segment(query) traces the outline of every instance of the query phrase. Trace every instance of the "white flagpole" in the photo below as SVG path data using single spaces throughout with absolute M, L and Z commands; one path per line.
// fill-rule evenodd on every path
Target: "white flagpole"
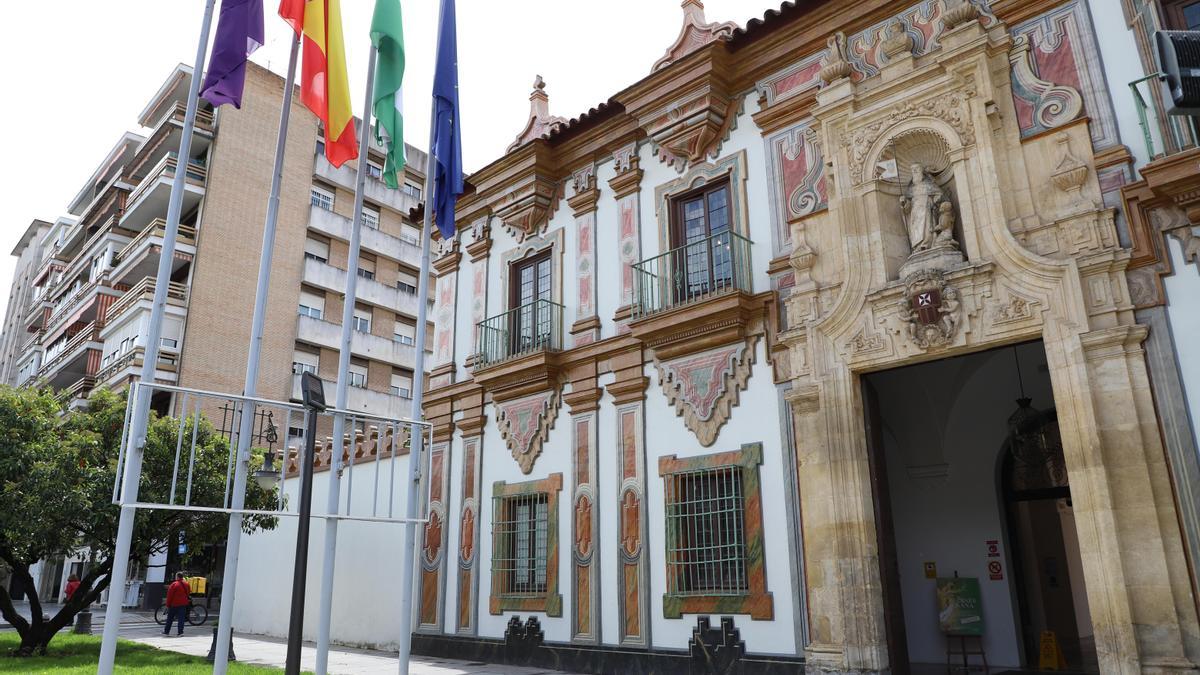
M 375 64 L 378 50 L 372 45 L 369 54 L 366 99 L 362 118 L 357 169 L 354 210 L 347 266 L 347 286 L 344 300 L 335 407 L 342 410 L 347 408 L 348 379 L 353 332 L 353 323 L 359 263 L 363 200 L 367 169 Z M 328 518 L 325 523 L 324 549 L 315 672 L 319 675 L 324 675 L 327 671 L 338 519 Z M 332 451 L 327 506 L 327 513 L 334 514 L 339 511 L 341 458 L 344 441 L 344 417 L 338 413 L 334 418 L 334 447 Z
M 260 259 L 248 357 L 243 392 L 245 396 L 254 397 L 256 393 L 274 246 L 284 159 L 293 95 L 295 74 L 301 36 L 293 34 L 282 104 Z M 232 628 L 232 613 L 235 596 L 243 514 L 232 513 L 229 521 L 214 666 L 214 675 L 226 673 Z M 237 458 L 231 508 L 243 509 L 255 413 L 251 405 L 250 414 L 243 407 L 238 435 Z
M 168 211 L 151 312 L 146 332 L 143 364 L 140 381 L 151 386 L 155 380 L 162 327 L 174 256 L 201 81 L 204 69 L 215 0 L 207 0 L 189 88 L 186 111 L 168 206 Z M 114 666 L 136 509 L 130 505 L 137 502 L 142 462 L 150 410 L 150 389 L 141 385 L 135 388 L 136 396 L 121 487 L 121 505 L 113 561 L 98 670 L 101 675 L 111 675 Z
M 418 515 L 424 436 L 424 432 L 415 428 L 410 431 L 409 484 L 407 491 L 405 534 L 402 552 L 401 605 L 398 663 L 400 675 L 408 675 L 411 650 L 411 630 L 414 607 L 415 528 Z M 423 420 L 423 396 L 425 385 L 425 352 L 431 247 L 431 227 L 436 183 L 435 174 L 436 99 L 431 105 L 430 128 L 425 174 L 422 237 L 422 251 L 418 280 L 418 313 L 415 345 L 416 355 L 414 370 L 415 385 L 412 400 L 410 418 L 417 421 Z M 441 26 L 442 18 L 440 15 L 438 36 L 442 35 Z
M 399 674 L 407 675 L 411 650 L 411 629 L 414 605 L 415 526 L 418 515 L 424 432 L 415 427 L 410 431 L 409 484 L 407 493 L 405 533 L 402 552 L 400 637 L 399 642 Z M 427 155 L 422 236 L 422 251 L 418 282 L 418 306 L 417 331 L 415 343 L 416 355 L 414 373 L 417 383 L 414 387 L 410 419 L 417 421 L 423 420 L 422 404 L 425 381 L 425 350 L 431 243 L 432 198 L 435 187 L 433 142 L 434 138 L 433 115 L 431 115 L 430 147 Z

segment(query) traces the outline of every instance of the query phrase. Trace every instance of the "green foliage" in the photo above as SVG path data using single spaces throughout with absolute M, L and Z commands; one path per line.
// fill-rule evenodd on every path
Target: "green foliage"
M 0 388 L 0 549 L 0 558 L 20 579 L 28 575 L 28 567 L 40 559 L 91 549 L 95 561 L 75 597 L 43 628 L 37 596 L 31 595 L 32 623 L 15 616 L 7 590 L 0 587 L 0 612 L 24 637 L 29 629 L 29 651 L 44 651 L 46 642 L 84 606 L 94 601 L 109 582 L 119 511 L 111 502 L 126 408 L 125 397 L 101 388 L 92 392 L 87 410 L 70 411 L 48 390 Z M 181 422 L 183 426 L 174 504 L 182 504 L 188 489 L 189 450 L 194 435 L 196 451 L 190 479 L 191 504 L 218 507 L 223 505 L 229 458 L 229 444 L 203 416 L 180 419 L 153 415 L 149 426 L 139 487 L 139 502 L 169 503 Z M 162 509 L 138 509 L 130 558 L 139 559 L 162 551 L 182 537 L 193 554 L 204 544 L 226 539 L 228 515 Z M 276 494 L 248 480 L 245 503 L 247 509 L 272 510 L 275 505 Z M 272 529 L 278 520 L 264 516 L 246 516 L 242 530 Z

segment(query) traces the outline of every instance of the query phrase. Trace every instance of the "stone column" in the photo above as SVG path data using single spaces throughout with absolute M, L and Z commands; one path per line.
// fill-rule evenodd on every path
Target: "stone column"
M 596 385 L 595 363 L 586 363 L 570 374 L 571 391 L 563 397 L 570 408 L 572 424 L 572 507 L 567 513 L 572 513 L 572 567 L 571 592 L 572 602 L 571 635 L 572 643 L 599 644 L 601 635 L 600 626 L 601 600 L 600 596 L 599 559 L 595 552 L 599 534 L 599 509 L 596 504 L 597 488 L 597 413 L 601 391 Z
M 620 303 L 615 318 L 619 325 L 618 332 L 626 332 L 634 294 L 633 265 L 641 260 L 640 232 L 640 189 L 643 172 L 640 168 L 636 142 L 631 142 L 614 152 L 615 177 L 609 180 L 617 204 L 618 222 L 618 258 L 620 262 Z
M 1072 497 L 1088 600 L 1102 673 L 1195 672 L 1185 647 L 1190 640 L 1195 649 L 1197 626 L 1170 480 L 1155 414 L 1142 346 L 1148 330 L 1140 325 L 1113 326 L 1071 336 L 1058 322 L 1047 322 L 1045 340 Z
M 645 550 L 647 538 L 647 517 L 645 505 L 646 476 L 644 398 L 649 379 L 643 375 L 642 355 L 640 347 L 612 356 L 612 365 L 618 379 L 607 387 L 608 393 L 613 396 L 617 421 L 616 428 L 618 472 L 620 483 L 618 491 L 619 544 L 615 562 L 618 567 L 618 606 L 619 610 L 617 642 L 623 646 L 650 647 L 650 630 L 649 557 Z
M 810 643 L 805 649 L 808 673 L 879 672 L 889 667 L 870 468 L 857 379 L 846 366 L 839 365 L 816 382 L 801 385 L 785 394 L 793 413 L 797 441 L 798 488 L 803 525 L 803 542 L 810 627 Z

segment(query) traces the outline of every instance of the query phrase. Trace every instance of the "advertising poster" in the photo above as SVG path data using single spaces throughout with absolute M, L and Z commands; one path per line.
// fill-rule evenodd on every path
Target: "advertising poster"
M 980 587 L 978 578 L 959 577 L 955 578 L 938 578 L 936 584 L 940 626 L 944 634 L 954 636 L 982 636 L 984 627 Z

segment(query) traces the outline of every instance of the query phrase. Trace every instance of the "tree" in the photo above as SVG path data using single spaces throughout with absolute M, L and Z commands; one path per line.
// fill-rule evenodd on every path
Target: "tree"
M 70 411 L 50 389 L 0 387 L 0 558 L 26 589 L 32 615 L 28 621 L 17 612 L 7 588 L 0 588 L 0 615 L 18 631 L 22 641 L 14 656 L 43 655 L 54 634 L 72 623 L 77 613 L 94 602 L 110 584 L 119 510 L 111 501 L 125 415 L 125 397 L 100 388 L 92 392 L 87 410 Z M 159 509 L 137 510 L 130 554 L 131 560 L 163 552 L 178 532 L 189 542 L 221 542 L 227 534 L 227 515 Z M 191 481 L 192 504 L 219 506 L 224 502 L 229 445 L 203 416 L 184 418 L 184 469 L 175 501 L 182 504 L 188 451 L 195 424 L 196 458 Z M 139 501 L 168 504 L 180 419 L 151 415 L 139 491 Z M 95 561 L 81 580 L 79 588 L 54 616 L 43 621 L 43 610 L 29 568 L 41 559 L 70 554 L 89 548 Z M 276 494 L 248 481 L 246 509 L 274 510 Z M 272 517 L 251 514 L 243 520 L 243 532 L 274 528 L 277 521 Z M 119 588 L 109 597 L 120 602 Z

